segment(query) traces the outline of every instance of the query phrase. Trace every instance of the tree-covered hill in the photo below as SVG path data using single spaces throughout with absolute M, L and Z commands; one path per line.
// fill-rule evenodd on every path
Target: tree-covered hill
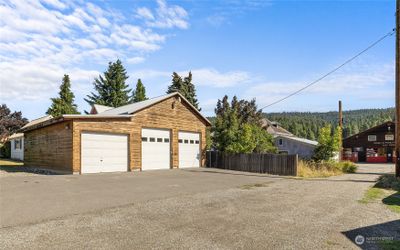
M 338 112 L 331 111 L 333 112 L 291 112 L 273 113 L 263 114 L 272 121 L 277 121 L 280 125 L 294 134 L 300 137 L 306 138 L 314 140 L 317 139 L 318 133 L 320 128 L 329 123 L 336 127 L 338 123 Z M 395 113 L 394 108 L 387 108 L 385 109 L 366 109 L 346 111 L 343 112 L 344 126 L 343 136 L 346 137 L 360 132 L 377 125 L 390 120 L 394 121 Z

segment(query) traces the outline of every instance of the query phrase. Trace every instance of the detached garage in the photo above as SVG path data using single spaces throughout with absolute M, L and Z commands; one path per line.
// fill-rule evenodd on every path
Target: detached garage
M 80 173 L 119 172 L 137 170 L 149 170 L 194 167 L 202 167 L 205 161 L 206 127 L 211 125 L 209 121 L 179 93 L 173 93 L 144 101 L 116 108 L 93 105 L 90 115 L 65 115 L 45 121 L 23 129 L 25 136 L 24 146 L 25 165 L 65 173 Z

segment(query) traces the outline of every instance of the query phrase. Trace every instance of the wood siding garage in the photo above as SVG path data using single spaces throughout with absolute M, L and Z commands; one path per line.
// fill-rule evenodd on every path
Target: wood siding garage
M 179 148 L 179 168 L 195 167 L 199 167 L 200 165 L 200 157 L 201 153 L 200 142 L 200 135 L 199 133 L 187 132 L 179 132 L 178 138 Z
M 170 169 L 171 164 L 170 139 L 170 131 L 165 129 L 153 129 L 143 128 L 142 131 L 142 170 L 168 169 Z
M 81 155 L 82 153 L 81 173 L 117 172 L 121 172 L 128 171 L 128 135 L 96 133 L 84 132 L 81 137 Z
M 195 154 L 198 154 L 199 161 L 198 166 L 204 166 L 205 162 L 206 128 L 211 125 L 208 120 L 202 116 L 179 94 L 174 94 L 134 112 L 124 115 L 108 117 L 97 115 L 77 115 L 65 116 L 53 119 L 24 130 L 26 140 L 25 145 L 25 159 L 26 165 L 73 173 L 84 173 L 88 171 L 84 168 L 87 161 L 83 147 L 85 147 L 85 133 L 115 134 L 124 135 L 128 141 L 127 146 L 128 157 L 125 157 L 126 150 L 122 146 L 121 157 L 128 160 L 128 171 L 157 168 L 176 168 L 188 166 L 196 166 Z M 152 137 L 157 138 L 155 144 L 160 143 L 161 152 L 167 152 L 166 148 L 169 147 L 169 154 L 162 153 L 162 161 L 158 164 L 149 163 L 147 159 L 160 157 L 151 147 L 147 148 L 145 144 L 151 142 L 142 142 L 143 131 L 146 137 Z M 190 148 L 190 137 L 188 147 L 184 147 L 179 150 L 178 135 L 183 132 L 193 133 L 193 143 Z M 148 129 L 163 131 L 165 134 L 146 136 Z M 107 149 L 104 153 L 109 153 L 114 149 Z M 96 171 L 108 171 L 100 167 Z M 196 152 L 194 147 L 198 147 L 200 151 Z M 163 142 L 156 142 L 161 137 Z M 180 152 L 186 155 L 180 157 Z M 164 141 L 169 138 L 169 143 Z M 197 139 L 199 144 L 195 143 Z

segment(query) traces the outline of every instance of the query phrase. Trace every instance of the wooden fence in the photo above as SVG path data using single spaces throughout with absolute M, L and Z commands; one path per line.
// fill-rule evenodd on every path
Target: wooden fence
M 259 154 L 255 153 L 249 154 L 230 154 L 222 152 L 214 151 L 207 151 L 206 158 L 206 167 L 233 170 L 249 172 L 260 173 L 264 173 L 276 175 L 284 175 L 295 176 L 297 175 L 298 155 L 270 154 Z

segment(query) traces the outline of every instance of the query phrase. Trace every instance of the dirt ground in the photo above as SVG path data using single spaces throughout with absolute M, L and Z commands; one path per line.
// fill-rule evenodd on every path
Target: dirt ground
M 62 175 L 12 175 L 0 178 L 1 215 L 0 249 L 31 249 L 46 248 L 69 249 L 108 249 L 112 248 L 149 249 L 300 249 L 377 248 L 382 240 L 400 240 L 400 216 L 379 203 L 362 204 L 359 200 L 380 174 L 394 171 L 394 165 L 360 165 L 358 173 L 322 179 L 299 179 L 212 169 L 197 169 L 85 175 L 80 176 Z M 359 246 L 353 240 L 360 234 L 365 242 Z

